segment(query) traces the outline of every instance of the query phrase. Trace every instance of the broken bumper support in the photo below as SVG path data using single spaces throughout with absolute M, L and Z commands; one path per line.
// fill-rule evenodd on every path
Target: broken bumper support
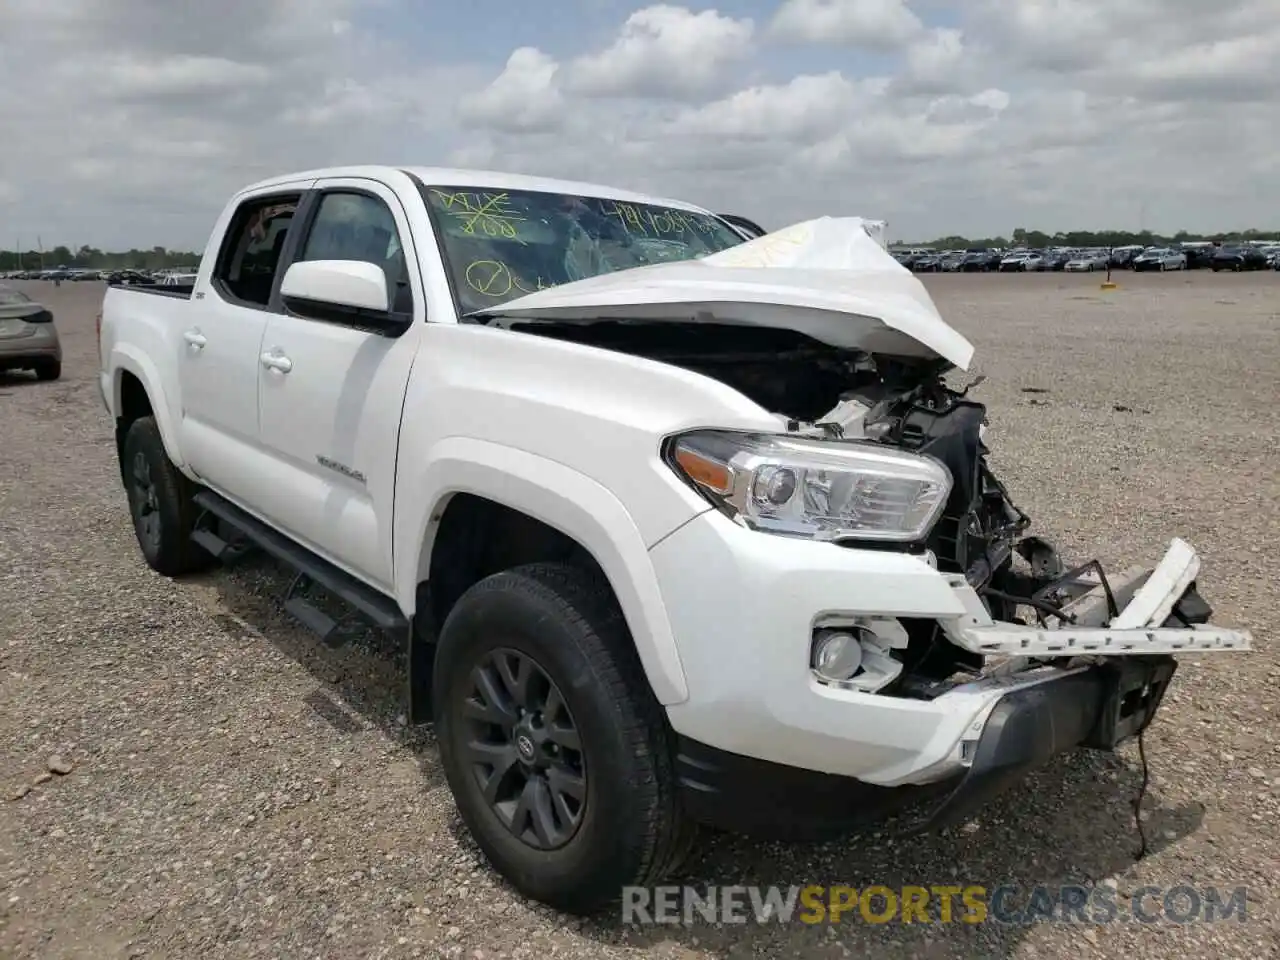
M 993 621 L 979 596 L 963 576 L 947 576 L 966 613 L 960 618 L 943 622 L 943 629 L 954 644 L 977 654 L 1028 657 L 1121 656 L 1191 652 L 1242 651 L 1251 649 L 1250 633 L 1203 624 L 1166 626 L 1184 599 L 1202 604 L 1194 590 L 1201 563 L 1195 550 L 1183 540 L 1175 539 L 1155 570 L 1130 574 L 1124 582 L 1112 585 L 1102 581 L 1062 609 L 1072 620 L 1048 627 Z M 1109 608 L 1111 599 L 1124 606 L 1114 618 Z

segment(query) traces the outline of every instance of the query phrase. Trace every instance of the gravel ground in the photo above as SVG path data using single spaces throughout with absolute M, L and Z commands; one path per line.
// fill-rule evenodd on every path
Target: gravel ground
M 0 380 L 0 957 L 58 958 L 537 957 L 885 957 L 1277 956 L 1280 937 L 1275 908 L 1280 862 L 1280 742 L 1275 691 L 1280 673 L 1270 627 L 1280 532 L 1280 274 L 1120 276 L 1120 290 L 1102 294 L 1096 276 L 941 276 L 927 280 L 945 314 L 977 343 L 998 468 L 1041 531 L 1075 554 L 1122 566 L 1156 560 L 1171 536 L 1187 535 L 1204 554 L 1203 590 L 1221 622 L 1255 631 L 1252 655 L 1187 656 L 1146 745 L 1153 775 L 1145 810 L 1153 851 L 1136 863 L 1131 803 L 1140 779 L 1136 751 L 1065 758 L 1006 796 L 962 829 L 918 839 L 887 828 L 832 846 L 764 846 L 718 837 L 686 868 L 684 882 L 800 884 L 1107 883 L 1123 898 L 1144 885 L 1249 886 L 1248 921 L 1098 925 L 744 925 L 644 928 L 572 920 L 522 901 L 491 874 L 459 826 L 429 731 L 403 727 L 399 656 L 372 641 L 328 652 L 279 611 L 284 576 L 266 561 L 177 583 L 149 572 L 136 550 L 96 384 L 93 316 L 103 290 L 99 284 L 20 284 L 54 308 L 66 350 L 65 379 L 47 385 L 18 374 Z

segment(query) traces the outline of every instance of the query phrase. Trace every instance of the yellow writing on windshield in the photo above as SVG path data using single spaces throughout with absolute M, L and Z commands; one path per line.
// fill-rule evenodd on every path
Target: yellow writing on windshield
M 513 207 L 508 193 L 478 193 L 459 191 L 450 192 L 434 189 L 433 193 L 447 212 L 453 215 L 461 225 L 463 234 L 519 240 L 517 223 L 527 219 Z
M 705 218 L 674 209 L 646 209 L 633 204 L 612 202 L 602 203 L 601 210 L 605 215 L 617 219 L 627 231 L 658 237 L 687 234 L 691 232 L 710 233 L 715 229 Z
M 531 283 L 514 274 L 508 265 L 498 260 L 478 260 L 469 263 L 464 273 L 465 282 L 470 289 L 483 296 L 498 299 L 509 296 L 514 292 L 531 293 L 549 288 L 556 284 L 544 281 L 540 275 Z

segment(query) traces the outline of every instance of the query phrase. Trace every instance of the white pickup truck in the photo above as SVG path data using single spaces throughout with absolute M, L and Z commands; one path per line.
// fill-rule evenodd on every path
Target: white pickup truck
M 1109 750 L 1150 723 L 1182 651 L 1246 651 L 1249 634 L 1208 625 L 1194 549 L 1177 539 L 1154 569 L 1107 577 L 1096 562 L 1068 570 L 987 468 L 983 406 L 944 383 L 943 374 L 968 367 L 973 347 L 941 318 L 921 284 L 883 250 L 865 221 L 823 218 L 747 241 L 722 219 L 693 205 L 579 183 L 450 169 L 363 167 L 311 171 L 258 183 L 235 195 L 216 224 L 193 286 L 109 287 L 100 319 L 101 394 L 117 428 L 120 465 L 142 554 L 153 569 L 172 576 L 260 547 L 298 572 L 284 605 L 328 643 L 342 643 L 360 621 L 401 636 L 407 645 L 410 717 L 434 723 L 442 763 L 463 819 L 493 864 L 523 893 L 568 911 L 589 912 L 618 898 L 622 884 L 653 883 L 680 863 L 699 824 L 750 832 L 821 836 L 925 798 L 928 825 L 951 823 L 1055 754 L 1082 746 Z

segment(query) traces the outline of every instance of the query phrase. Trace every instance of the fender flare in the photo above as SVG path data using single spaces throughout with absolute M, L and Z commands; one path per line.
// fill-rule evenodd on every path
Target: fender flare
M 117 344 L 111 353 L 112 399 L 111 410 L 118 417 L 122 404 L 122 374 L 127 371 L 140 381 L 147 395 L 163 441 L 166 452 L 175 466 L 181 469 L 185 466 L 167 398 L 159 371 L 152 360 L 144 353 L 123 344 Z
M 603 485 L 566 465 L 514 448 L 476 439 L 452 437 L 442 440 L 430 450 L 423 473 L 414 476 L 412 489 L 424 492 L 422 515 L 406 525 L 406 534 L 417 536 L 405 549 L 404 562 L 397 564 L 397 593 L 404 609 L 412 609 L 419 573 L 427 569 L 439 521 L 450 498 L 457 493 L 473 494 L 521 511 L 573 538 L 595 558 L 613 588 L 653 692 L 660 703 L 668 706 L 688 699 L 687 682 L 650 556 L 637 526 L 623 504 Z

